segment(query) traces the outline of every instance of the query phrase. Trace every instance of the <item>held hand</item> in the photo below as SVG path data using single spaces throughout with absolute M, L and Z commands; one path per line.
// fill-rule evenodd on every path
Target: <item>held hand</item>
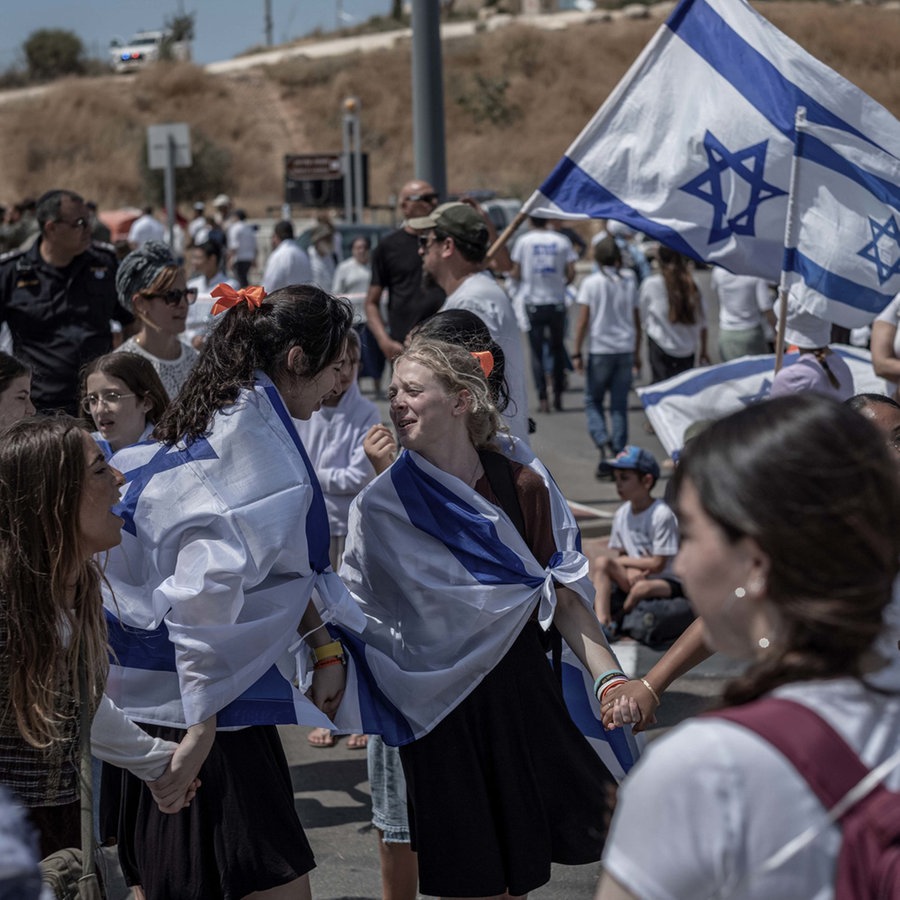
M 392 431 L 389 427 L 383 424 L 376 424 L 371 427 L 365 436 L 363 442 L 363 448 L 366 455 L 378 475 L 387 469 L 396 457 L 397 449 L 397 444 Z
M 310 700 L 331 719 L 335 715 L 343 696 L 346 682 L 346 673 L 343 665 L 330 665 L 314 670 L 313 681 L 310 690 Z
M 647 688 L 638 678 L 609 690 L 605 696 L 601 711 L 603 725 L 608 731 L 631 723 L 634 734 L 657 722 L 655 714 L 658 704 Z
M 176 749 L 170 762 L 168 771 L 150 787 L 162 813 L 176 813 L 192 799 L 200 783 L 197 776 L 212 747 L 215 736 L 215 728 L 216 720 L 214 716 L 204 722 L 189 727 L 184 737 Z
M 582 357 L 573 357 L 572 361 L 574 369 L 577 374 L 583 375 L 585 370 L 584 367 L 584 363 Z

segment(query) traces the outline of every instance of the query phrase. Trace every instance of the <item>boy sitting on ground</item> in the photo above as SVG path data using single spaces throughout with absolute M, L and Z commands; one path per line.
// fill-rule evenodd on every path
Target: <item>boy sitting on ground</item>
M 618 494 L 624 502 L 615 512 L 608 547 L 618 555 L 597 557 L 592 568 L 592 579 L 596 588 L 595 611 L 603 627 L 614 634 L 621 624 L 623 616 L 644 599 L 683 597 L 680 581 L 673 574 L 672 565 L 678 550 L 678 526 L 675 514 L 663 500 L 652 498 L 651 492 L 660 474 L 659 466 L 650 451 L 629 444 L 613 459 L 602 462 L 604 470 L 613 472 Z

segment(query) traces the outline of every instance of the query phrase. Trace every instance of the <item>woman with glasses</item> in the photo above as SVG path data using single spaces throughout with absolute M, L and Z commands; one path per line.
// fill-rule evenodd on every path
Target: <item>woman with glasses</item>
M 149 241 L 138 249 L 128 254 L 119 266 L 116 277 L 116 286 L 121 304 L 136 316 L 141 325 L 139 331 L 117 348 L 117 352 L 130 352 L 143 356 L 153 364 L 169 396 L 173 398 L 177 395 L 198 358 L 197 351 L 180 338 L 186 327 L 188 309 L 197 297 L 196 289 L 187 289 L 183 272 L 174 259 L 168 246 L 160 241 Z
M 81 384 L 81 405 L 86 418 L 97 429 L 92 435 L 107 458 L 127 446 L 149 439 L 155 423 L 159 421 L 169 402 L 168 396 L 158 374 L 150 361 L 134 353 L 109 353 L 94 360 L 83 369 Z

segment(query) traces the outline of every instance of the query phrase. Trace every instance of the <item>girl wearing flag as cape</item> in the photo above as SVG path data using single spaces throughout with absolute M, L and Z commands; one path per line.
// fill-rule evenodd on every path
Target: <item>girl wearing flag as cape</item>
M 556 676 L 547 661 L 540 631 L 554 622 L 601 692 L 624 678 L 592 611 L 587 561 L 578 550 L 577 527 L 550 475 L 522 443 L 498 434 L 499 420 L 486 381 L 492 357 L 426 338 L 415 338 L 396 363 L 390 388 L 391 418 L 404 451 L 353 503 L 342 575 L 368 619 L 360 640 L 347 633 L 361 682 L 371 675 L 371 689 L 359 688 L 360 703 L 389 743 L 399 745 L 409 793 L 412 843 L 419 856 L 421 892 L 446 897 L 521 896 L 549 881 L 551 861 L 578 865 L 599 859 L 605 834 L 611 776 L 571 719 Z
M 179 741 L 171 771 L 186 782 L 200 775 L 202 793 L 185 813 L 164 819 L 150 808 L 146 791 L 125 785 L 120 820 L 120 855 L 129 882 L 142 884 L 148 898 L 308 898 L 313 856 L 295 811 L 291 780 L 275 726 L 279 721 L 328 726 L 344 690 L 341 646 L 332 642 L 313 601 L 314 591 L 326 610 L 343 599 L 359 615 L 328 563 L 329 532 L 322 493 L 290 417 L 307 419 L 335 389 L 352 317 L 350 305 L 306 284 L 284 288 L 267 297 L 260 287 L 236 291 L 220 284 L 214 314 L 225 309 L 177 400 L 158 422 L 154 435 L 160 443 L 139 445 L 115 455 L 128 483 L 119 512 L 125 520 L 123 544 L 106 571 L 118 602 L 111 612 L 112 693 L 123 708 L 150 731 Z M 293 686 L 309 687 L 310 700 Z

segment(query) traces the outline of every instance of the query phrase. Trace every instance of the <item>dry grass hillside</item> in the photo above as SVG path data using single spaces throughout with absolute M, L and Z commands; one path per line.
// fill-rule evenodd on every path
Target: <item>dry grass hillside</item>
M 412 171 L 410 54 L 408 42 L 388 51 L 314 61 L 298 59 L 246 74 L 214 77 L 191 65 L 161 65 L 136 77 L 63 81 L 38 96 L 0 104 L 0 199 L 10 201 L 58 184 L 73 187 L 108 207 L 143 201 L 140 161 L 147 123 L 188 121 L 195 135 L 223 151 L 229 162 L 227 182 L 221 185 L 254 215 L 281 202 L 283 153 L 337 151 L 340 147 L 340 101 L 349 94 L 362 98 L 364 149 L 370 153 L 372 203 L 384 203 Z M 487 188 L 525 197 L 546 175 L 658 27 L 659 19 L 592 24 L 563 32 L 536 31 L 521 25 L 444 44 L 448 179 L 451 190 Z M 797 2 L 760 4 L 761 12 L 801 44 L 900 116 L 900 11 L 876 7 Z

